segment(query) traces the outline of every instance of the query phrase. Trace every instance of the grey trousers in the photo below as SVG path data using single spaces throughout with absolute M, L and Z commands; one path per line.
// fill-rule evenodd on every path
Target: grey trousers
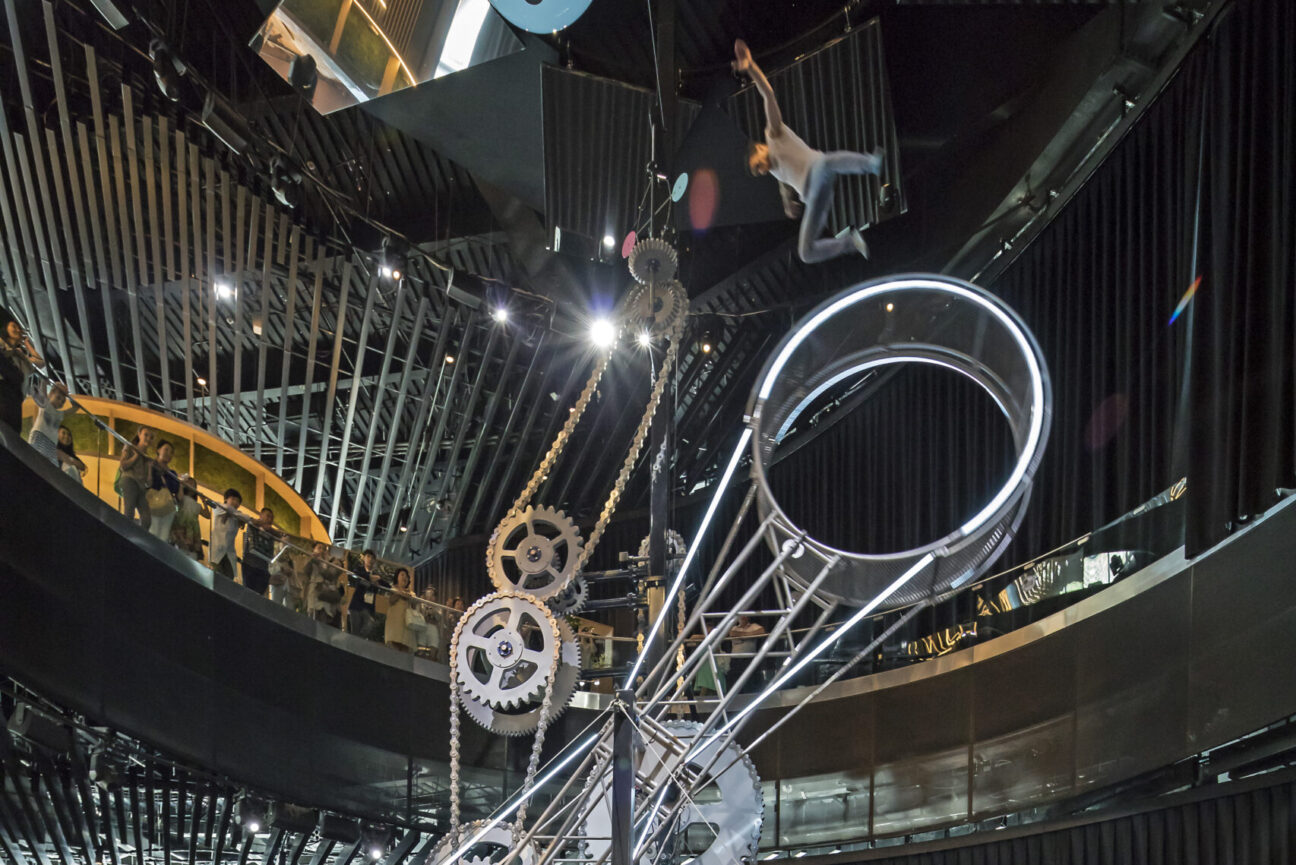
M 146 489 L 134 478 L 123 475 L 120 482 L 122 500 L 123 504 L 123 512 L 128 518 L 132 517 L 134 512 L 138 512 L 140 525 L 147 531 L 151 525 L 151 513 L 146 496 Z
M 819 263 L 853 250 L 853 240 L 848 234 L 840 237 L 821 238 L 832 205 L 834 193 L 833 184 L 839 174 L 880 174 L 883 159 L 876 153 L 864 154 L 847 151 L 826 152 L 812 166 L 808 174 L 803 216 L 798 237 L 798 255 L 805 263 Z

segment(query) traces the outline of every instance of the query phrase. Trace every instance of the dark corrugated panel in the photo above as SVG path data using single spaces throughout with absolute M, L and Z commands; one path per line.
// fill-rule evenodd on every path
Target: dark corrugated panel
M 877 18 L 786 68 L 767 74 L 779 100 L 785 123 L 814 149 L 865 152 L 881 147 L 887 152 L 883 177 L 845 178 L 837 187 L 830 227 L 874 225 L 907 210 L 899 162 L 895 121 L 879 23 Z M 760 139 L 765 123 L 763 104 L 754 87 L 749 87 L 734 96 L 729 104 L 741 127 L 752 139 Z M 881 185 L 888 184 L 896 199 L 886 210 L 882 206 Z
M 656 98 L 653 92 L 587 74 L 546 66 L 542 75 L 544 156 L 547 225 L 552 243 L 554 228 L 566 235 L 579 235 L 579 240 L 564 240 L 559 251 L 586 251 L 587 256 L 609 259 L 620 255 L 620 238 L 647 218 L 645 193 L 648 187 L 647 166 L 651 158 L 650 114 L 655 110 Z M 695 103 L 681 102 L 676 123 L 684 132 L 700 110 Z M 607 234 L 617 239 L 614 249 L 603 248 L 602 239 Z M 582 244 L 574 249 L 569 243 Z

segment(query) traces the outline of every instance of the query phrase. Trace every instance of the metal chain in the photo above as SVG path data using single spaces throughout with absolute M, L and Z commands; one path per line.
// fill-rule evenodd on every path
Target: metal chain
M 464 626 L 480 608 L 501 598 L 517 598 L 529 602 L 543 613 L 553 636 L 551 662 L 547 671 L 539 721 L 522 789 L 524 793 L 532 787 L 539 768 L 539 760 L 548 726 L 556 675 L 560 664 L 563 639 L 557 620 L 543 601 L 527 593 L 515 592 L 496 592 L 481 598 L 465 611 L 454 629 L 450 645 L 450 740 L 450 795 L 451 807 L 449 836 L 455 848 L 460 842 L 461 820 L 460 787 L 461 740 L 460 721 L 461 691 L 458 646 Z M 512 830 L 515 844 L 519 841 L 527 807 L 524 799 L 514 820 Z
M 580 573 L 588 562 L 608 525 L 628 482 L 650 429 L 653 417 L 670 378 L 670 374 L 677 356 L 680 339 L 687 321 L 687 316 L 679 315 L 669 335 L 670 345 L 655 381 L 650 400 L 637 430 L 629 451 L 597 522 L 577 561 L 575 573 Z
M 519 512 L 526 507 L 562 453 L 582 415 L 595 394 L 598 384 L 610 361 L 611 352 L 607 350 L 592 371 L 582 392 L 569 417 L 557 435 L 549 450 L 514 503 L 506 518 L 510 514 Z

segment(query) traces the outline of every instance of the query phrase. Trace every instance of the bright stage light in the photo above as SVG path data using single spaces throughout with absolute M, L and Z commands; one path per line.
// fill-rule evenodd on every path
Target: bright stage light
M 501 306 L 494 309 L 491 314 L 493 319 L 498 323 L 503 323 L 507 322 L 509 315 L 508 308 Z
M 605 318 L 598 318 L 591 324 L 589 334 L 590 338 L 594 345 L 600 348 L 609 348 L 616 342 L 616 329 L 612 322 Z
M 637 341 L 638 345 L 644 348 L 650 347 L 652 342 L 652 335 L 646 331 L 641 333 L 637 337 Z
M 606 234 L 603 239 L 603 243 L 605 247 L 610 249 L 615 247 L 616 243 L 616 238 L 610 234 Z

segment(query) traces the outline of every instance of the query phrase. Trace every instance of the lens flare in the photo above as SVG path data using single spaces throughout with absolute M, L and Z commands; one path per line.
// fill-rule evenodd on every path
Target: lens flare
M 695 231 L 704 231 L 711 227 L 717 213 L 720 197 L 719 184 L 715 171 L 709 168 L 702 168 L 695 172 L 689 184 L 687 193 L 690 224 Z
M 1184 311 L 1194 296 L 1200 285 L 1203 277 L 1199 275 L 1190 286 L 1180 300 L 1167 324 L 1171 326 Z

